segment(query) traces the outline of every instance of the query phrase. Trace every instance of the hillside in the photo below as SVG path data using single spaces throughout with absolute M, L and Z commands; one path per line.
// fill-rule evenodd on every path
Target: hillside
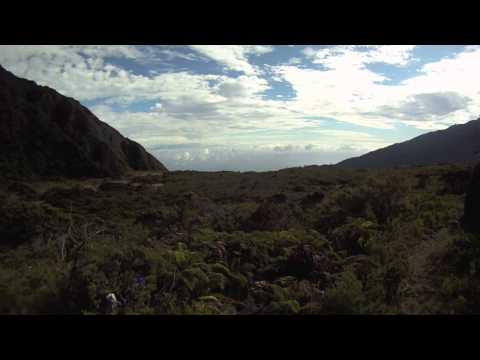
M 373 151 L 361 156 L 345 160 L 337 164 L 337 166 L 355 168 L 384 168 L 400 166 L 432 165 L 446 163 L 473 163 L 480 160 L 480 118 L 461 125 L 455 125 L 443 130 L 427 133 L 404 142 Z
M 139 144 L 123 136 L 119 132 L 100 120 L 76 100 L 63 96 L 52 89 L 15 76 L 0 66 L 0 173 L 4 176 L 22 177 L 29 176 L 97 177 L 122 175 L 131 170 L 151 170 L 168 171 L 165 167 Z

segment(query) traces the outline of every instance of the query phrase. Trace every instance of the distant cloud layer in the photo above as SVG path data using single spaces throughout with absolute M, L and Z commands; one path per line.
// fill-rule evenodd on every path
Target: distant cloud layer
M 310 164 L 333 163 L 396 142 L 400 142 L 429 130 L 438 129 L 477 118 L 480 111 L 480 74 L 477 69 L 480 62 L 480 46 L 415 46 L 411 45 L 311 46 L 228 45 L 156 46 L 100 45 L 62 46 L 21 46 L 1 45 L 0 50 L 0 64 L 17 75 L 54 88 L 65 95 L 76 98 L 101 118 L 130 138 L 140 142 L 174 169 L 229 170 L 265 170 Z

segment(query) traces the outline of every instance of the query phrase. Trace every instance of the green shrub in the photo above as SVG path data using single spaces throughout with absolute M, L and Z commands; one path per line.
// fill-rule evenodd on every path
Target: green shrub
M 267 308 L 263 312 L 267 314 L 284 315 L 291 315 L 299 313 L 300 309 L 300 306 L 297 301 L 293 300 L 290 300 L 286 301 L 275 301 L 269 304 Z
M 347 270 L 340 274 L 334 286 L 326 291 L 325 297 L 325 301 L 322 312 L 334 314 L 361 314 L 363 309 L 365 298 L 361 281 L 357 279 L 353 271 Z
M 31 202 L 10 198 L 0 205 L 0 245 L 7 246 L 16 246 L 27 241 L 39 237 L 45 241 L 52 236 L 64 229 L 65 225 L 68 220 L 68 216 L 58 209 L 38 201 Z

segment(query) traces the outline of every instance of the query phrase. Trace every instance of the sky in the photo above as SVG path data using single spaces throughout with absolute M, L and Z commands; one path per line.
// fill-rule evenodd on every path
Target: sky
M 14 74 L 53 88 L 62 94 L 77 99 L 103 121 L 120 131 L 123 135 L 140 143 L 171 170 L 236 171 L 265 171 L 297 166 L 331 164 L 432 131 L 478 119 L 480 112 L 480 46 L 434 45 L 203 45 L 181 46 L 159 45 L 150 46 L 114 45 L 0 45 L 0 64 Z

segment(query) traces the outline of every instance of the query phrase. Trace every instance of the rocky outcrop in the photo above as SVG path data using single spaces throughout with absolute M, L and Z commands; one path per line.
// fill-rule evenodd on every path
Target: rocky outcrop
M 91 177 L 118 176 L 132 170 L 149 170 L 168 171 L 165 167 L 139 144 L 123 136 L 117 131 L 99 119 L 76 100 L 64 96 L 52 89 L 17 77 L 0 66 L 0 172 L 5 176 L 19 177 L 30 176 Z

